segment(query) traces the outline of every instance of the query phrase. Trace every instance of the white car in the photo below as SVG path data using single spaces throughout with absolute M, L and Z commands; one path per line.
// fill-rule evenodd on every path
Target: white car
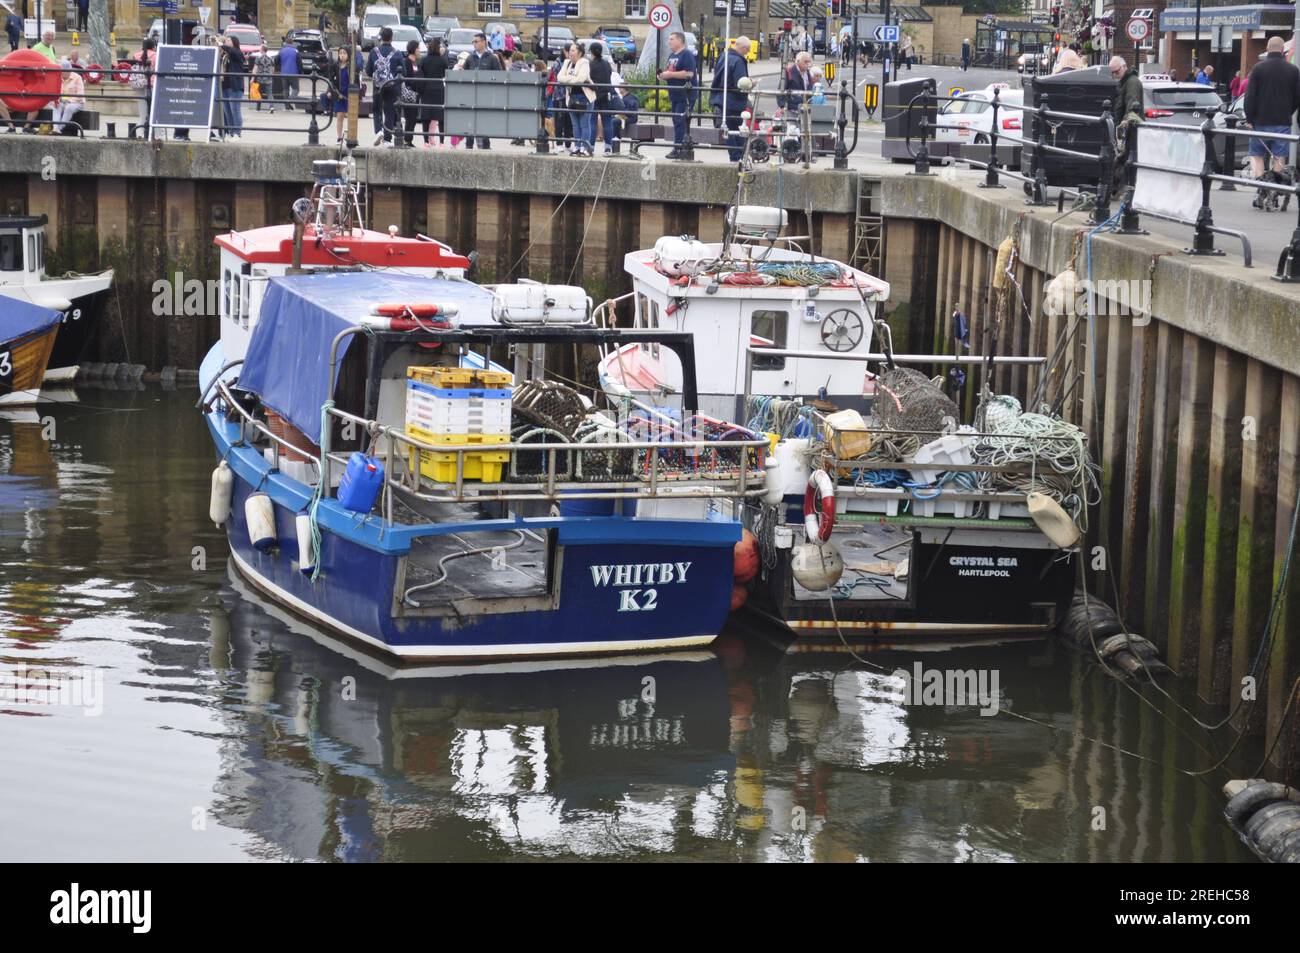
M 998 135 L 1022 137 L 1023 104 L 1024 90 L 1010 88 L 1009 84 L 994 84 L 984 89 L 963 93 L 943 106 L 936 118 L 935 141 L 984 144 L 989 142 L 992 129 L 994 94 L 996 90 L 998 101 Z
M 407 48 L 408 42 L 414 40 L 419 44 L 418 55 L 423 56 L 427 50 L 421 31 L 416 27 L 405 24 L 391 27 L 393 33 L 392 46 L 400 52 L 405 53 Z
M 387 5 L 372 5 L 367 6 L 361 21 L 361 45 L 363 49 L 368 49 L 378 43 L 380 30 L 384 27 L 391 27 L 395 31 L 401 24 L 399 13 L 395 7 Z

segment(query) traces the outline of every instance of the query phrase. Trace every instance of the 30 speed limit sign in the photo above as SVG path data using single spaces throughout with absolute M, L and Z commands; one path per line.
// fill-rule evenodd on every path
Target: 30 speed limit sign
M 1135 42 L 1139 42 L 1145 39 L 1149 31 L 1149 25 L 1145 19 L 1134 18 L 1128 21 L 1126 31 L 1129 37 Z
M 671 24 L 673 15 L 671 9 L 668 5 L 660 3 L 653 6 L 648 13 L 648 21 L 651 27 L 657 30 L 661 30 L 666 28 Z

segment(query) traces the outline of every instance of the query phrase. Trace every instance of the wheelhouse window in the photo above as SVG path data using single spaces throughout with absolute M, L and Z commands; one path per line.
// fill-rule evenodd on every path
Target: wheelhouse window
M 788 311 L 754 310 L 751 317 L 751 335 L 750 346 L 782 349 L 786 347 Z M 769 357 L 755 354 L 753 364 L 754 370 L 780 370 L 785 368 L 785 358 L 780 356 Z
M 22 258 L 22 240 L 19 234 L 8 234 L 0 236 L 0 271 L 21 271 L 23 267 Z

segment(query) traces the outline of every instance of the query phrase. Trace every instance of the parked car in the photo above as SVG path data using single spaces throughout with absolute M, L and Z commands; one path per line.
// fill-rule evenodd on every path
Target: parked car
M 575 41 L 575 36 L 572 30 L 565 26 L 557 26 L 553 25 L 548 27 L 548 43 L 543 46 L 543 32 L 540 28 L 533 38 L 532 45 L 532 51 L 538 56 L 548 61 L 556 59 L 567 44 Z
M 1224 101 L 1211 86 L 1196 83 L 1180 82 L 1165 74 L 1148 74 L 1142 77 L 1144 99 L 1144 123 L 1200 126 L 1209 117 L 1216 117 L 1215 124 L 1226 124 L 1226 120 L 1220 116 L 1224 109 Z M 1218 160 L 1222 164 L 1226 150 L 1226 137 L 1216 135 L 1214 143 Z M 1240 137 L 1235 144 L 1236 155 L 1239 159 L 1246 153 L 1246 140 Z M 1244 121 L 1244 109 L 1239 117 Z
M 402 24 L 391 27 L 393 34 L 392 44 L 395 49 L 404 53 L 409 42 L 413 40 L 419 44 L 418 54 L 422 56 L 426 52 L 427 48 L 420 29 L 414 26 Z
M 245 56 L 253 56 L 260 55 L 265 48 L 265 41 L 257 27 L 250 24 L 230 24 L 223 31 L 223 37 L 233 37 L 239 42 L 241 50 Z
M 299 51 L 302 73 L 326 72 L 329 62 L 329 56 L 326 38 L 318 29 L 291 29 L 285 38 Z
M 193 38 L 195 31 L 202 31 L 203 27 L 198 20 L 188 19 L 181 19 L 182 44 L 189 45 Z M 147 36 L 160 45 L 163 41 L 163 20 L 159 18 L 153 18 Z
M 428 16 L 425 21 L 423 29 L 424 38 L 426 43 L 435 38 L 445 38 L 450 31 L 461 27 L 458 17 Z
M 522 36 L 517 26 L 513 22 L 493 20 L 485 22 L 482 32 L 490 39 L 494 30 L 500 28 L 504 34 L 512 36 L 514 40 L 515 50 L 521 50 L 524 48 Z
M 1017 107 L 1022 106 L 1024 101 L 1024 89 L 1012 89 L 1006 84 L 994 84 L 984 89 L 967 92 L 948 102 L 940 109 L 936 120 L 935 141 L 984 144 L 989 142 L 992 130 L 993 112 L 992 104 L 995 91 L 998 95 L 998 135 L 1022 136 L 1023 111 Z
M 593 39 L 603 43 L 610 59 L 616 62 L 622 62 L 634 60 L 637 54 L 637 50 L 635 40 L 630 30 L 625 27 L 597 27 L 593 34 Z
M 462 53 L 470 53 L 474 51 L 473 40 L 479 30 L 458 28 L 449 31 L 445 38 L 444 49 L 449 59 L 453 61 Z
M 367 50 L 377 44 L 380 31 L 383 27 L 395 28 L 401 25 L 400 17 L 396 8 L 388 5 L 370 5 L 366 9 L 361 22 L 361 46 L 363 50 Z

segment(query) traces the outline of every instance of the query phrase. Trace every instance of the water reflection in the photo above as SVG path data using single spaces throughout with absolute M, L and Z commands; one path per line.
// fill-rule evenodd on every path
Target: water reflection
M 0 421 L 0 673 L 67 668 L 104 673 L 104 713 L 0 704 L 0 758 L 24 783 L 0 786 L 0 858 L 408 860 L 657 859 L 817 861 L 1250 860 L 1220 819 L 1222 773 L 1197 781 L 1173 769 L 1197 765 L 1192 746 L 1162 718 L 1170 703 L 1147 707 L 1076 655 L 1046 642 L 927 654 L 926 666 L 996 669 L 1017 717 L 982 717 L 973 707 L 909 707 L 894 667 L 913 663 L 908 653 L 872 655 L 881 671 L 844 656 L 780 655 L 751 632 L 727 632 L 714 651 L 649 658 L 403 670 L 337 642 L 256 596 L 228 573 L 223 539 L 206 520 L 210 450 L 186 394 L 95 392 L 96 407 L 57 408 L 58 440 L 42 439 L 39 421 Z M 1259 756 L 1246 745 L 1230 770 L 1247 773 Z

